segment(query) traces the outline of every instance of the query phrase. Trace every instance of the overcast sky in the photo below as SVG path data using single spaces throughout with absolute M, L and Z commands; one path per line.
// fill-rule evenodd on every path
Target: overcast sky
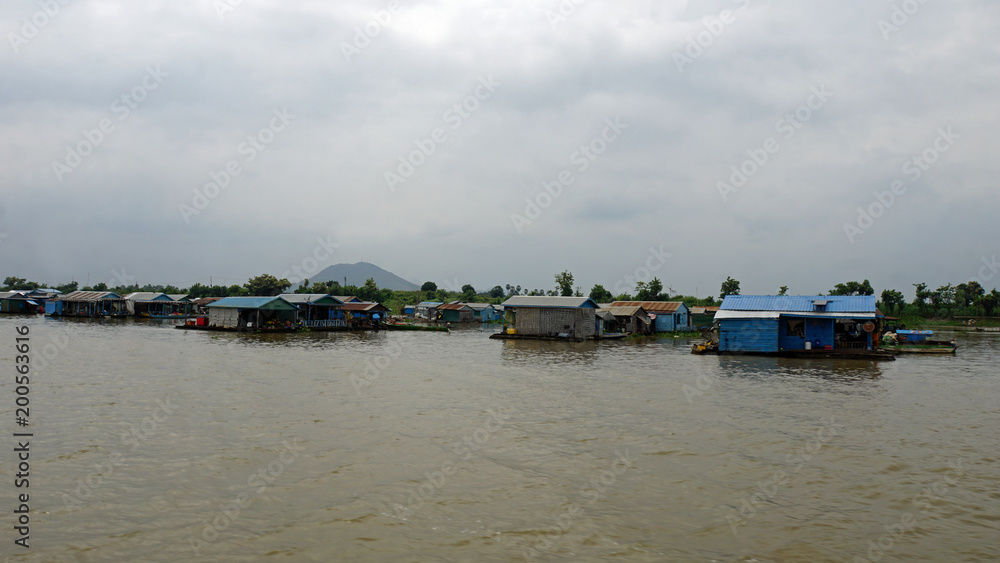
M 990 0 L 804 2 L 800 0 L 475 1 L 359 2 L 244 0 L 97 1 L 7 0 L 0 4 L 0 191 L 0 273 L 49 282 L 209 283 L 243 283 L 252 275 L 303 270 L 308 273 L 339 262 L 370 261 L 414 282 L 554 288 L 554 274 L 569 269 L 586 294 L 595 283 L 622 288 L 648 268 L 676 293 L 714 295 L 727 275 L 741 280 L 743 293 L 772 293 L 785 284 L 793 294 L 823 293 L 839 282 L 869 278 L 877 291 L 896 287 L 912 298 L 912 282 L 959 283 L 981 275 L 986 288 L 1000 286 L 1000 273 L 984 266 L 1000 251 L 997 102 L 1000 97 L 1000 4 Z

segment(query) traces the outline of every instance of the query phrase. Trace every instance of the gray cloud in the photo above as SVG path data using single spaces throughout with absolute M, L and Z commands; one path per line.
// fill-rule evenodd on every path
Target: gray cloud
M 879 288 L 966 281 L 997 248 L 996 134 L 996 30 L 1000 7 L 984 1 L 924 4 L 885 38 L 879 21 L 892 23 L 894 2 L 811 5 L 790 0 L 648 1 L 621 5 L 584 1 L 559 20 L 559 2 L 407 2 L 391 13 L 388 2 L 353 3 L 244 1 L 220 18 L 214 1 L 145 2 L 139 5 L 77 0 L 68 3 L 28 40 L 23 19 L 42 21 L 37 2 L 11 1 L 0 6 L 0 28 L 8 41 L 0 51 L 0 179 L 5 213 L 0 216 L 0 274 L 26 276 L 55 283 L 127 269 L 141 280 L 183 284 L 225 277 L 235 284 L 261 272 L 280 273 L 312 252 L 316 237 L 331 235 L 342 244 L 332 262 L 367 259 L 415 281 L 455 279 L 484 289 L 504 282 L 549 289 L 555 273 L 569 268 L 586 291 L 595 283 L 613 284 L 645 261 L 650 245 L 669 247 L 673 257 L 656 275 L 683 293 L 715 294 L 727 274 L 742 280 L 744 292 L 773 292 L 780 284 L 802 293 L 824 291 L 840 280 L 868 278 Z M 717 187 L 772 137 L 781 147 L 724 201 Z M 852 242 L 844 231 L 897 179 L 907 189 Z M 616 117 L 630 126 L 582 171 L 575 153 L 601 134 L 606 119 Z M 913 181 L 903 167 L 934 144 L 938 129 L 951 127 L 960 138 Z M 513 219 L 565 170 L 574 178 L 519 234 Z M 52 169 L 106 119 L 115 127 L 62 180 Z M 187 222 L 181 209 L 233 160 L 241 171 Z M 808 102 L 812 88 L 825 86 L 834 94 L 787 138 L 781 121 Z M 437 131 L 445 136 L 392 191 L 385 178 Z M 120 104 L 157 65 L 167 76 L 125 115 Z M 282 108 L 296 116 L 281 132 L 261 133 Z M 481 81 L 490 77 L 499 84 L 488 97 L 469 102 Z M 244 143 L 257 135 L 270 140 L 249 159 Z M 714 19 L 733 11 L 720 31 Z M 677 53 L 692 59 L 678 70 Z

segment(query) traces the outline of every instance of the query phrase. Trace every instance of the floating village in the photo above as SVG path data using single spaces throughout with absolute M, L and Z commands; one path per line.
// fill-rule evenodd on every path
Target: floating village
M 123 296 L 107 291 L 76 291 L 64 294 L 52 289 L 0 292 L 0 312 L 10 314 L 42 314 L 52 317 L 174 319 L 178 330 L 253 332 L 413 330 L 448 332 L 454 325 L 476 323 L 492 325 L 490 339 L 571 341 L 608 340 L 661 334 L 700 333 L 703 341 L 692 344 L 694 354 L 736 354 L 823 358 L 892 360 L 899 353 L 954 354 L 958 346 L 954 341 L 934 340 L 932 331 L 909 330 L 877 309 L 875 296 L 825 296 L 727 295 L 719 307 L 688 307 L 684 302 L 654 301 L 621 301 L 598 303 L 588 297 L 512 296 L 501 304 L 458 302 L 424 302 L 403 307 L 396 315 L 381 303 L 360 301 L 357 297 L 322 294 L 284 294 L 273 296 L 208 298 L 192 299 L 187 296 L 143 291 Z

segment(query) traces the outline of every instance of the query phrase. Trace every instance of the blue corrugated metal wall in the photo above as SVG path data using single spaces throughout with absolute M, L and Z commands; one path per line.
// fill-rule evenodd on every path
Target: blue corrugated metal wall
M 689 314 L 682 308 L 678 313 L 658 313 L 655 320 L 654 329 L 657 332 L 670 332 L 685 329 L 689 326 Z
M 720 321 L 720 333 L 719 350 L 725 352 L 778 352 L 778 319 L 728 319 Z

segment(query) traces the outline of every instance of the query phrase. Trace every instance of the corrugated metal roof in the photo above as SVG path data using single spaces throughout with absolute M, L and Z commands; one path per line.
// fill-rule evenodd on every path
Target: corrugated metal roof
M 515 296 L 506 300 L 503 304 L 506 307 L 528 307 L 551 308 L 591 308 L 595 309 L 599 308 L 597 303 L 591 299 L 586 297 L 537 296 Z
M 727 295 L 724 300 L 719 311 L 765 311 L 788 312 L 864 313 L 874 313 L 876 300 L 875 296 L 765 296 L 743 295 Z M 827 301 L 826 306 L 818 310 L 814 305 L 814 301 Z
M 486 303 L 464 303 L 475 311 L 482 311 L 488 308 L 494 307 L 493 305 Z
M 123 299 L 119 295 L 112 292 L 96 291 L 76 291 L 68 294 L 58 296 L 56 299 L 63 301 L 93 301 L 110 299 L 114 300 Z
M 380 310 L 387 310 L 384 306 L 378 303 L 364 302 L 345 303 L 340 309 L 343 311 L 359 311 Z
M 433 308 L 445 304 L 442 302 L 421 302 L 416 305 L 416 307 L 423 308 Z
M 714 317 L 717 321 L 733 319 L 776 319 L 780 317 L 830 318 L 872 319 L 876 318 L 875 313 L 871 312 L 813 312 L 791 311 L 743 311 L 721 310 Z
M 188 298 L 188 294 L 166 294 L 171 300 L 176 301 L 180 301 L 185 299 Z
M 19 298 L 26 299 L 27 297 L 24 292 L 18 291 L 12 291 L 8 292 L 0 292 L 0 299 Z
M 214 308 L 230 308 L 253 309 L 258 309 L 268 305 L 277 300 L 287 305 L 289 309 L 298 308 L 294 305 L 277 296 L 265 297 L 255 297 L 228 297 L 207 305 L 207 307 Z
M 164 301 L 173 301 L 170 297 L 163 293 L 159 292 L 135 292 L 125 296 L 126 300 L 137 302 Z
M 194 299 L 191 302 L 197 305 L 202 306 L 221 300 L 223 298 L 215 297 L 207 297 Z
M 280 296 L 287 301 L 291 303 L 302 304 L 320 303 L 323 304 L 342 304 L 343 302 L 336 298 L 327 294 L 281 294 Z
M 627 316 L 629 317 L 639 313 L 645 314 L 646 312 L 644 308 L 640 306 L 612 306 L 605 309 L 611 312 L 615 316 Z
M 605 309 L 599 309 L 594 313 L 598 318 L 602 319 L 607 322 L 615 322 L 615 316 L 609 310 Z
M 361 302 L 361 300 L 354 296 L 330 295 L 339 301 L 343 303 L 356 302 Z
M 471 309 L 467 304 L 461 303 L 450 303 L 446 304 L 443 304 L 436 307 L 436 309 L 440 311 L 447 310 L 454 310 Z
M 640 306 L 646 311 L 652 313 L 675 313 L 683 306 L 687 306 L 682 302 L 669 302 L 647 301 L 616 301 L 611 304 L 612 307 L 636 306 Z

